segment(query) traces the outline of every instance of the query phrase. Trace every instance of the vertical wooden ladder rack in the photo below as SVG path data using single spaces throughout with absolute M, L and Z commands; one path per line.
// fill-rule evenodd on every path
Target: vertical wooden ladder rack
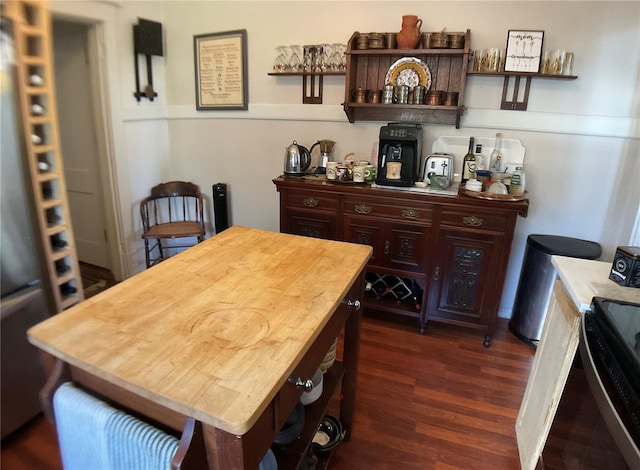
M 71 222 L 59 138 L 52 52 L 51 20 L 47 0 L 9 0 L 3 5 L 4 13 L 13 23 L 16 69 L 16 95 L 23 133 L 24 144 L 37 216 L 39 233 L 49 279 L 43 279 L 46 288 L 51 292 L 57 313 L 85 299 Z

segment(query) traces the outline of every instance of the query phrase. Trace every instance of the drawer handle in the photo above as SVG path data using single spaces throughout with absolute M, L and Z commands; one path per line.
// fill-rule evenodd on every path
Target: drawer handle
M 418 211 L 411 209 L 406 209 L 402 211 L 402 216 L 407 219 L 415 220 L 415 219 L 419 218 L 420 214 Z
M 305 198 L 303 201 L 303 205 L 307 207 L 313 207 L 311 208 L 318 206 L 319 202 L 317 199 L 313 198 L 309 197 L 311 198 Z
M 434 271 L 433 280 L 437 281 L 438 279 L 439 281 L 440 270 L 440 266 L 436 267 Z
M 384 254 L 389 254 L 390 250 L 390 243 L 387 239 L 387 241 L 385 241 L 384 250 Z
M 361 305 L 360 301 L 358 300 L 347 300 L 346 304 L 347 304 L 348 307 L 352 307 L 356 311 L 360 309 Z
M 296 379 L 290 378 L 289 381 L 291 383 L 297 388 L 302 389 L 306 392 L 310 392 L 313 390 L 314 386 L 313 381 L 310 379 L 303 380 L 303 379 L 299 377 Z
M 368 214 L 372 212 L 373 208 L 364 204 L 358 204 L 354 206 L 355 211 L 360 214 Z
M 479 218 L 475 216 L 466 216 L 468 217 L 463 217 L 463 223 L 468 226 L 476 227 L 480 227 L 483 223 L 483 219 Z

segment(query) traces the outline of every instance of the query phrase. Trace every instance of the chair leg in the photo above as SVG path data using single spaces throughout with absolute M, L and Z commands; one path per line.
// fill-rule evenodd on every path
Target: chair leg
M 147 239 L 144 240 L 145 249 L 145 253 L 146 265 L 147 269 L 151 267 L 150 254 L 149 240 Z
M 157 245 L 159 253 L 158 263 L 164 260 L 165 259 L 163 251 L 163 247 L 160 239 L 157 240 Z

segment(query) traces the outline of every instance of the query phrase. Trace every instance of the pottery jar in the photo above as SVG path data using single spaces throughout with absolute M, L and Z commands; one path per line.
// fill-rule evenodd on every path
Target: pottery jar
M 402 18 L 402 29 L 396 36 L 397 47 L 400 49 L 412 49 L 416 47 L 420 41 L 421 35 L 420 29 L 422 25 L 422 20 L 415 15 L 404 15 Z

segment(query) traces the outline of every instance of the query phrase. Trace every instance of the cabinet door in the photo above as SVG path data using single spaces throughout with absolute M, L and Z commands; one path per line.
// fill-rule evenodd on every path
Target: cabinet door
M 409 225 L 393 223 L 388 225 L 383 251 L 387 256 L 387 265 L 390 267 L 407 271 L 420 272 L 424 272 L 426 267 L 426 263 L 428 248 L 428 241 L 430 237 L 430 227 Z
M 368 245 L 373 248 L 373 253 L 368 264 L 370 266 L 382 266 L 384 262 L 384 242 L 385 238 L 384 231 L 384 223 L 377 220 L 364 217 L 355 217 L 345 216 L 344 236 L 343 237 L 344 241 L 361 244 Z
M 498 294 L 501 290 L 492 289 L 492 280 L 497 277 L 500 260 L 500 249 L 503 243 L 503 236 L 448 229 L 441 229 L 438 233 L 438 239 L 431 273 L 432 277 L 429 298 L 428 315 L 437 317 L 454 322 L 487 326 L 492 324 L 496 316 L 500 299 Z
M 368 264 L 371 267 L 393 268 L 404 271 L 423 272 L 426 266 L 430 228 L 424 226 L 394 223 L 363 217 L 345 216 L 344 241 L 369 245 L 373 247 L 373 255 Z

